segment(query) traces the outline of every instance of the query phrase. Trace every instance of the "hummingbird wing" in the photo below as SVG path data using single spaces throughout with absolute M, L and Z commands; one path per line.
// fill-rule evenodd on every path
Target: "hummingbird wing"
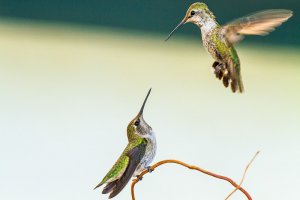
M 146 144 L 147 143 L 143 142 L 141 144 L 135 147 L 128 152 L 129 162 L 127 167 L 121 178 L 116 181 L 115 180 L 114 186 L 109 186 L 112 188 L 112 192 L 110 193 L 109 198 L 112 198 L 119 194 L 122 190 L 125 187 L 135 171 L 137 167 L 140 163 L 145 154 L 146 150 Z
M 129 157 L 125 155 L 126 156 L 121 156 L 116 162 L 111 169 L 102 180 L 94 189 L 95 189 L 101 186 L 106 183 L 110 183 L 113 182 L 121 177 L 125 171 L 128 165 L 129 161 Z M 108 188 L 108 185 L 107 186 Z
M 107 183 L 102 192 L 102 194 L 106 194 L 111 192 L 109 198 L 112 198 L 118 194 L 126 185 L 132 176 L 138 165 L 145 154 L 146 148 L 146 144 L 147 143 L 143 142 L 137 146 L 132 148 L 130 144 L 129 143 L 125 150 L 128 149 L 126 154 L 125 156 L 121 156 L 111 169 L 103 179 L 94 189 L 95 189 L 101 186 L 106 183 Z
M 224 25 L 221 30 L 224 35 L 229 46 L 240 41 L 244 38 L 244 35 L 266 35 L 273 31 L 276 27 L 280 26 L 283 22 L 287 21 L 293 14 L 292 10 L 278 9 L 265 10 L 258 12 L 252 14 L 235 20 L 231 22 Z

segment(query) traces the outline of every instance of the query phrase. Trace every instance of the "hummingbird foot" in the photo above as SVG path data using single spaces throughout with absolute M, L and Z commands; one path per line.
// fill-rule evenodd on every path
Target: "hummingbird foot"
M 136 178 L 140 181 L 142 181 L 143 177 L 139 175 L 136 175 Z
M 229 86 L 231 80 L 228 70 L 226 68 L 226 64 L 224 63 L 220 63 L 217 61 L 215 61 L 212 66 L 214 70 L 214 73 L 217 79 L 222 80 L 224 86 L 227 87 Z
M 150 173 L 151 173 L 155 170 L 151 169 L 151 166 L 150 166 L 145 167 L 145 169 Z
M 220 62 L 215 61 L 212 66 L 214 70 L 214 73 L 219 80 L 221 80 L 224 74 L 224 71 L 225 67 L 223 63 L 218 63 Z

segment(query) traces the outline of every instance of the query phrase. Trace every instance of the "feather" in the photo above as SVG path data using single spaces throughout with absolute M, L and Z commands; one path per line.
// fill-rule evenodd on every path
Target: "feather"
M 109 196 L 109 198 L 112 198 L 119 194 L 122 190 L 127 184 L 135 171 L 138 165 L 142 159 L 145 154 L 146 147 L 146 143 L 142 142 L 141 144 L 135 147 L 131 150 L 128 153 L 129 159 L 130 157 L 128 165 L 122 177 L 116 181 L 112 191 Z
M 102 192 L 102 194 L 106 194 L 111 192 L 114 188 L 116 186 L 116 182 L 119 180 L 115 180 L 115 181 L 108 183 L 104 188 Z
M 235 20 L 223 26 L 221 31 L 224 35 L 226 39 L 229 44 L 233 44 L 238 42 L 244 38 L 243 34 L 244 35 L 266 35 L 272 31 L 286 21 L 293 15 L 293 11 L 282 9 L 276 9 L 272 10 L 267 10 L 258 12 Z

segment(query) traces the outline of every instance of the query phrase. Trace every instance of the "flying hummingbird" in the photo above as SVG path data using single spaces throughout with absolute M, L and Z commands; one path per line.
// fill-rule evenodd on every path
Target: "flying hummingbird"
M 201 29 L 203 44 L 207 50 L 212 56 L 215 61 L 212 66 L 214 70 L 214 73 L 218 79 L 222 80 L 225 87 L 231 86 L 233 92 L 239 91 L 241 94 L 244 90 L 240 69 L 240 61 L 236 51 L 233 45 L 240 41 L 244 38 L 244 35 L 266 35 L 291 17 L 293 13 L 289 10 L 281 9 L 266 10 L 258 12 L 252 14 L 235 20 L 222 26 L 219 25 L 213 13 L 209 9 L 207 5 L 200 2 L 198 2 L 191 5 L 182 21 L 181 21 L 169 35 L 166 40 L 167 41 L 177 29 L 186 23 L 191 22 L 198 26 Z
M 149 164 L 151 163 L 156 153 L 156 140 L 155 135 L 151 128 L 145 121 L 143 117 L 143 113 L 146 102 L 151 91 L 150 89 L 145 99 L 139 112 L 135 118 L 131 121 L 127 127 L 127 131 L 128 143 L 126 147 L 121 155 L 111 169 L 102 180 L 94 189 L 106 184 L 102 192 L 104 194 L 110 193 L 109 198 L 112 198 L 119 194 L 133 176 L 137 177 L 144 169 L 150 170 Z

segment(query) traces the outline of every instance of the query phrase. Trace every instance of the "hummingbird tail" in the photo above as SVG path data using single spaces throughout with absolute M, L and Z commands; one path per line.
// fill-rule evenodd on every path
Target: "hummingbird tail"
M 116 182 L 119 180 L 115 180 L 115 181 L 108 183 L 104 188 L 102 192 L 102 194 L 108 194 L 109 193 L 115 188 L 116 184 Z
M 233 92 L 236 92 L 237 90 L 241 93 L 242 93 L 244 92 L 244 88 L 241 75 L 240 71 L 240 67 L 239 65 L 234 67 L 234 73 L 231 79 L 232 80 L 231 83 L 231 88 Z
M 240 91 L 238 92 L 242 93 L 244 92 L 244 88 L 241 75 L 240 64 L 239 58 L 235 49 L 233 48 L 235 47 L 231 47 L 230 50 L 230 55 L 226 61 L 226 63 L 225 65 L 228 72 L 229 79 L 231 79 L 231 88 L 233 92 Z
M 242 81 L 238 76 L 238 79 L 233 79 L 231 82 L 231 89 L 233 93 L 234 91 L 234 94 L 237 90 L 241 93 L 245 92 L 244 91 L 244 89 Z
M 243 83 L 240 75 L 238 81 L 239 88 L 239 92 L 242 93 L 244 92 L 244 88 Z

